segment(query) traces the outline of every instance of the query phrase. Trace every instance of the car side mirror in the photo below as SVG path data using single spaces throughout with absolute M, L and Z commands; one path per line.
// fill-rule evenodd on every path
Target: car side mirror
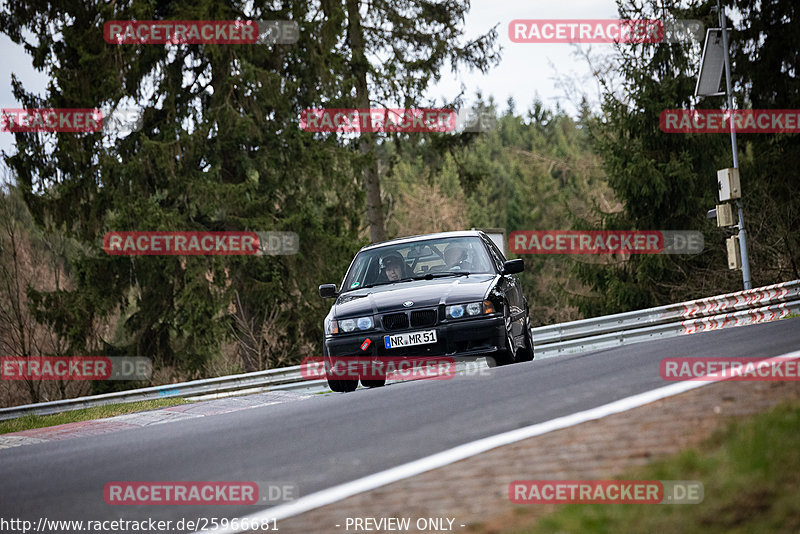
M 322 298 L 333 298 L 338 296 L 336 289 L 336 284 L 323 284 L 319 286 L 319 293 Z
M 524 264 L 523 259 L 515 259 L 504 262 L 503 269 L 501 274 L 506 275 L 521 273 L 524 269 Z

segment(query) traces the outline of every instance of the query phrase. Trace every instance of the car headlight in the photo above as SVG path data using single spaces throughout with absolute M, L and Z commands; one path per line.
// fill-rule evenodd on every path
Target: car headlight
M 446 311 L 447 318 L 452 319 L 458 319 L 466 316 L 469 317 L 494 313 L 494 307 L 490 301 L 487 300 L 482 302 L 475 302 L 463 304 L 447 306 Z
M 369 330 L 374 327 L 372 317 L 365 317 L 353 318 L 336 321 L 332 321 L 332 323 L 337 323 L 338 327 L 336 331 L 330 333 L 334 334 L 339 332 L 339 328 L 344 333 L 350 333 L 358 330 L 359 331 Z
M 453 305 L 447 307 L 447 316 L 450 318 L 461 318 L 464 314 L 464 305 Z
M 339 328 L 337 320 L 329 320 L 327 317 L 324 322 L 325 331 L 326 335 L 333 335 L 339 333 Z

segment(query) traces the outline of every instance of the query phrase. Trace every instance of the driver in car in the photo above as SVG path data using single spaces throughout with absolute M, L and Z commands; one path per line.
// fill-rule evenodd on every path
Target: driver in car
M 459 269 L 465 271 L 469 271 L 471 268 L 471 264 L 466 260 L 468 255 L 466 248 L 462 245 L 457 243 L 452 243 L 445 248 L 444 257 L 448 270 L 455 269 Z
M 401 279 L 407 277 L 406 270 L 406 264 L 402 257 L 399 253 L 392 253 L 381 258 L 380 263 L 383 277 L 389 281 L 396 281 Z

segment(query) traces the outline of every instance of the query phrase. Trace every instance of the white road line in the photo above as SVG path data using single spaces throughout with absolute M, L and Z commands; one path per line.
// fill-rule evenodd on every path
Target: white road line
M 331 504 L 352 496 L 390 484 L 476 455 L 492 449 L 519 441 L 633 409 L 650 403 L 719 381 L 711 378 L 708 382 L 696 380 L 680 382 L 612 402 L 605 405 L 470 442 L 384 471 L 313 493 L 290 502 L 259 511 L 239 519 L 239 525 L 243 522 L 253 524 L 268 520 L 283 520 L 317 508 Z M 800 359 L 800 350 L 764 360 L 771 362 L 781 359 Z M 212 532 L 233 534 L 248 531 L 252 529 L 234 529 L 228 528 Z

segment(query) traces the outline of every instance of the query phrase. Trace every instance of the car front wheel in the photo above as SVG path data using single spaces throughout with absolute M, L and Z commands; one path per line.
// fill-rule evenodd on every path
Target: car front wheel
M 358 386 L 358 379 L 354 380 L 346 380 L 333 378 L 330 371 L 332 367 L 332 363 L 327 352 L 326 348 L 323 348 L 323 355 L 327 381 L 328 385 L 333 392 L 353 392 Z
M 333 392 L 352 392 L 357 388 L 358 384 L 358 380 L 344 380 L 334 379 L 328 378 L 327 381 L 330 388 Z
M 516 363 L 531 361 L 534 359 L 534 348 L 530 324 L 530 318 L 528 314 L 525 321 L 525 346 L 517 350 L 515 361 Z
M 361 385 L 368 388 L 381 387 L 385 385 L 386 379 L 379 379 L 369 380 L 361 379 Z
M 500 348 L 495 354 L 486 358 L 487 365 L 491 367 L 508 365 L 514 363 L 515 361 L 513 350 L 513 337 L 511 331 L 511 323 L 508 304 L 506 303 L 504 307 L 505 342 L 505 346 Z

